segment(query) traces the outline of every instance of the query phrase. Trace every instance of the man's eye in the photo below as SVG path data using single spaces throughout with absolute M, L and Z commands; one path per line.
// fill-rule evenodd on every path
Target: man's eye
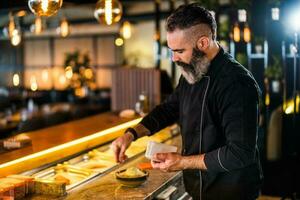
M 177 51 L 177 53 L 182 54 L 183 52 L 183 50 L 179 50 L 181 51 Z

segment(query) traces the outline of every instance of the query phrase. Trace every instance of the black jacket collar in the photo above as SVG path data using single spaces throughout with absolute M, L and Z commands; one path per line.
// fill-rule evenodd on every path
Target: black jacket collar
M 223 59 L 226 53 L 225 53 L 224 49 L 220 46 L 219 47 L 219 52 L 217 54 L 212 60 L 209 67 L 208 71 L 206 75 L 212 77 L 216 76 L 222 69 L 223 63 L 224 63 L 224 59 Z

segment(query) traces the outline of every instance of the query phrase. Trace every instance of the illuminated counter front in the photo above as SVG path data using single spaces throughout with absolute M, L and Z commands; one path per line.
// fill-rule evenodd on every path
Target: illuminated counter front
M 24 148 L 8 152 L 2 153 L 0 160 L 0 177 L 11 174 L 15 174 L 30 170 L 41 166 L 67 157 L 110 141 L 123 134 L 125 129 L 138 123 L 141 119 L 139 118 L 130 120 L 121 118 L 114 114 L 110 113 L 105 113 L 83 119 L 70 122 L 36 131 L 26 133 L 32 140 L 32 146 L 28 146 Z

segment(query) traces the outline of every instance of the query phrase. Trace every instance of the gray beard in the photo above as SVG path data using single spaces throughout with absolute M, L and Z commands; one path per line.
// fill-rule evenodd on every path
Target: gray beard
M 210 63 L 210 62 L 203 52 L 199 50 L 194 48 L 193 51 L 191 60 L 189 64 L 177 61 L 176 63 L 180 68 L 182 74 L 189 84 L 194 84 L 202 79 L 203 76 L 207 73 Z

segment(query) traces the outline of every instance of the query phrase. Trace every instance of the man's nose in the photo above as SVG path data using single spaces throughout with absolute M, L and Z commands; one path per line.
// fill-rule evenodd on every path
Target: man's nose
M 172 55 L 172 61 L 175 62 L 179 61 L 180 59 L 176 53 L 177 52 L 173 52 Z

